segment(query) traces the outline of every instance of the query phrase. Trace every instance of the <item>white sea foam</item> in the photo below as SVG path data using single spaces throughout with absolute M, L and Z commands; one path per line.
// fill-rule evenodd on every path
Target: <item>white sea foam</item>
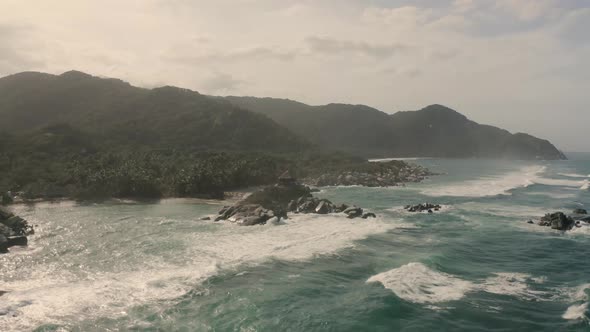
M 535 184 L 586 190 L 590 189 L 590 179 L 581 180 L 565 179 L 559 179 L 544 177 L 542 175 L 546 170 L 545 166 L 536 165 L 524 167 L 516 171 L 497 176 L 486 176 L 478 179 L 456 183 L 445 186 L 434 187 L 423 190 L 422 193 L 429 196 L 449 196 L 472 197 L 481 197 L 503 195 L 511 195 L 511 191 L 518 188 L 525 188 Z
M 437 187 L 426 189 L 422 193 L 429 196 L 452 196 L 475 197 L 480 197 L 502 195 L 510 195 L 510 191 L 517 188 L 527 187 L 536 183 L 540 176 L 546 169 L 544 166 L 528 166 L 514 172 L 510 172 L 503 175 L 490 177 L 483 177 L 479 179 L 453 184 L 446 186 Z
M 573 303 L 567 309 L 565 313 L 561 317 L 568 320 L 573 320 L 590 319 L 588 315 L 588 311 L 590 296 L 590 283 L 586 283 L 588 284 L 583 284 L 577 287 L 562 289 L 560 290 L 561 296 L 565 298 L 566 301 Z
M 68 321 L 106 316 L 115 318 L 126 315 L 128 308 L 150 302 L 172 300 L 186 293 L 207 278 L 224 270 L 236 268 L 242 264 L 256 264 L 270 258 L 289 260 L 307 260 L 318 255 L 331 254 L 341 249 L 354 246 L 354 241 L 395 228 L 395 223 L 378 220 L 351 220 L 335 215 L 324 216 L 304 215 L 290 218 L 285 225 L 274 227 L 240 227 L 230 224 L 221 224 L 212 232 L 186 232 L 178 234 L 178 239 L 186 243 L 186 248 L 177 254 L 185 261 L 173 264 L 155 256 L 144 256 L 145 265 L 140 268 L 122 272 L 85 272 L 82 266 L 79 273 L 68 272 L 57 262 L 40 264 L 33 269 L 30 277 L 4 283 L 1 289 L 9 292 L 2 296 L 0 303 L 0 325 L 4 331 L 13 331 L 29 330 L 40 324 L 51 323 L 59 324 Z M 133 247 L 124 250 L 134 251 Z
M 508 295 L 526 299 L 539 299 L 543 292 L 531 290 L 527 284 L 536 283 L 537 279 L 526 274 L 514 273 L 497 273 L 481 282 L 471 282 L 446 273 L 435 271 L 420 263 L 413 262 L 392 270 L 375 275 L 368 279 L 368 283 L 378 282 L 395 293 L 399 297 L 410 302 L 424 304 L 434 304 L 458 300 L 464 297 L 467 293 L 481 291 L 502 295 Z
M 476 285 L 472 283 L 445 273 L 434 271 L 422 264 L 413 262 L 392 270 L 375 275 L 367 280 L 368 283 L 379 282 L 386 288 L 394 292 L 398 297 L 411 302 L 424 304 L 427 303 L 438 303 L 451 301 L 460 299 L 468 292 L 472 291 Z
M 562 316 L 562 318 L 569 320 L 575 320 L 582 319 L 586 317 L 586 312 L 588 309 L 588 303 L 582 303 L 584 304 L 574 305 L 570 306 Z
M 589 175 L 585 175 L 576 173 L 559 173 L 559 175 L 567 177 L 578 178 L 590 178 L 590 173 Z

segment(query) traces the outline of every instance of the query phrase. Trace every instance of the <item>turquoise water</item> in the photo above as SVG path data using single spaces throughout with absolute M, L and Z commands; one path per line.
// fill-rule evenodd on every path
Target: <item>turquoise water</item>
M 327 188 L 318 194 L 337 202 L 354 203 L 377 212 L 377 220 L 350 220 L 337 216 L 297 216 L 278 226 L 239 227 L 199 220 L 202 216 L 215 213 L 222 203 L 187 200 L 166 200 L 154 205 L 126 202 L 95 205 L 77 205 L 69 202 L 15 207 L 16 211 L 37 225 L 37 234 L 30 239 L 30 246 L 0 257 L 0 289 L 9 292 L 0 298 L 0 331 L 119 331 L 492 331 L 590 331 L 590 226 L 563 233 L 525 222 L 557 210 L 568 212 L 579 207 L 590 208 L 590 155 L 574 155 L 575 161 L 523 162 L 424 159 L 415 161 L 444 174 L 404 188 Z M 439 214 L 409 214 L 402 209 L 403 205 L 424 202 L 444 204 Z

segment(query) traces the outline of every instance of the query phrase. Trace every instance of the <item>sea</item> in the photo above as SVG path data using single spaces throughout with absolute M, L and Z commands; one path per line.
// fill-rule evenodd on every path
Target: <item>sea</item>
M 555 210 L 570 213 L 577 208 L 590 209 L 590 154 L 568 154 L 568 161 L 525 161 L 426 159 L 411 160 L 441 174 L 420 182 L 392 188 L 328 187 L 315 194 L 338 203 L 355 204 L 378 214 L 377 219 L 348 219 L 340 215 L 294 215 L 282 224 L 246 227 L 200 219 L 215 214 L 226 202 L 179 199 L 169 199 L 154 203 L 119 201 L 98 204 L 67 202 L 12 206 L 13 210 L 36 226 L 36 234 L 29 238 L 30 245 L 0 256 L 0 291 L 8 292 L 0 297 L 0 331 L 479 331 L 590 331 L 590 224 L 565 232 L 527 223 Z M 427 202 L 444 206 L 436 213 L 408 213 L 403 206 Z

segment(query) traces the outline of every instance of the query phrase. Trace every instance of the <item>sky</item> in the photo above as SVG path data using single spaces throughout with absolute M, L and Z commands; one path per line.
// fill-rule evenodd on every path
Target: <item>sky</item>
M 0 0 L 0 77 L 27 70 L 58 74 L 73 69 L 100 76 L 120 78 L 142 87 L 173 85 L 192 89 L 207 94 L 288 98 L 315 105 L 335 102 L 368 105 L 389 113 L 419 109 L 434 103 L 446 105 L 478 122 L 498 126 L 514 132 L 526 132 L 549 140 L 565 151 L 590 151 L 588 132 L 590 121 L 590 0 L 232 0 L 52 0 Z

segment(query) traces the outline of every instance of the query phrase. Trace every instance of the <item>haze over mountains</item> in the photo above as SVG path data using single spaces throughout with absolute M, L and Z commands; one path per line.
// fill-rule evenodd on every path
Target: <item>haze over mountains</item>
M 311 106 L 290 100 L 246 97 L 210 97 L 189 90 L 173 87 L 145 89 L 132 86 L 120 80 L 100 78 L 72 70 L 61 75 L 27 72 L 0 78 L 0 131 L 15 136 L 27 136 L 54 126 L 77 132 L 96 144 L 114 146 L 138 146 L 150 148 L 202 150 L 225 150 L 290 152 L 312 149 L 337 150 L 369 157 L 447 157 L 533 159 L 561 159 L 566 157 L 549 142 L 526 134 L 513 134 L 501 129 L 475 123 L 459 113 L 441 105 L 432 105 L 418 111 L 388 114 L 364 105 L 331 104 L 323 106 Z

